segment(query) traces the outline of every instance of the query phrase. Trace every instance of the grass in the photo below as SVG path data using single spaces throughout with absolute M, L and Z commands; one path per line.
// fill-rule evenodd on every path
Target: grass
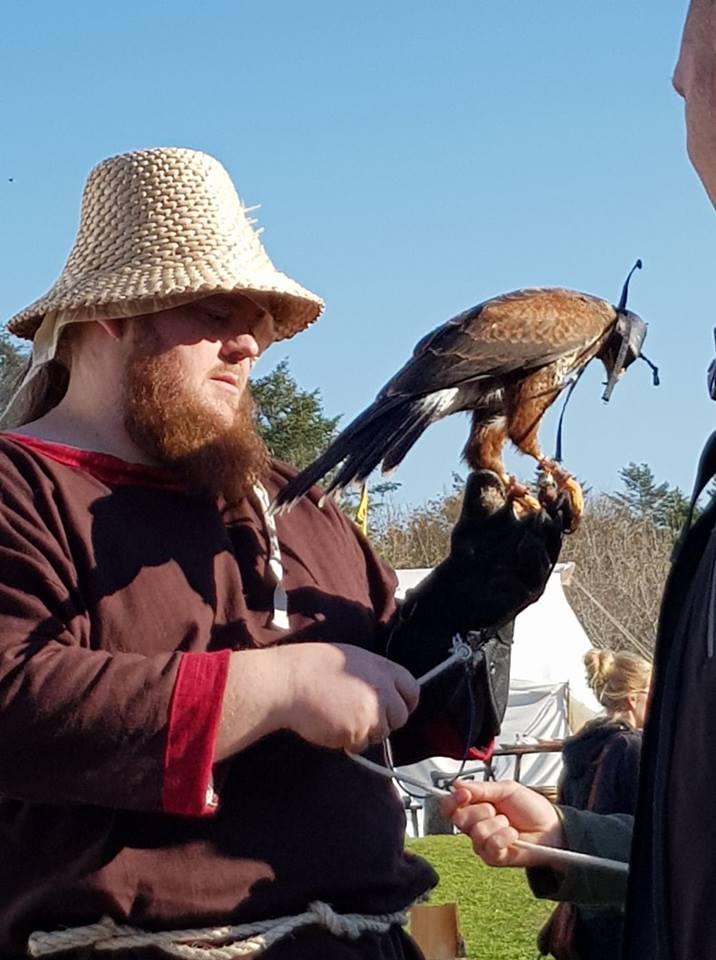
M 430 902 L 436 904 L 457 902 L 459 911 L 460 929 L 467 946 L 467 956 L 472 960 L 535 960 L 538 956 L 535 937 L 555 905 L 549 902 L 536 900 L 531 894 L 523 870 L 487 868 L 474 854 L 468 838 L 460 835 L 440 835 L 406 841 L 407 848 L 430 862 L 441 878 L 439 886 L 433 891 Z

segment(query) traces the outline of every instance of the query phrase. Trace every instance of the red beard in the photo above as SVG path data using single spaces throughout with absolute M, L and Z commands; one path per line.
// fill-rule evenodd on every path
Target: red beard
M 154 354 L 139 346 L 128 364 L 124 379 L 125 427 L 133 441 L 146 453 L 162 465 L 168 467 L 192 491 L 212 497 L 223 496 L 228 503 L 236 503 L 250 492 L 253 485 L 266 477 L 269 464 L 269 451 L 256 431 L 253 402 L 247 385 L 242 395 L 233 420 L 230 424 L 182 383 L 181 367 L 176 357 L 168 353 Z

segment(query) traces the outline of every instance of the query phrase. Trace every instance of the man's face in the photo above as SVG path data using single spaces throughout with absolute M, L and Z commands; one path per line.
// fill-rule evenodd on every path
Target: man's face
M 156 461 L 173 469 L 192 489 L 212 495 L 222 494 L 229 500 L 240 499 L 263 474 L 268 454 L 254 427 L 252 401 L 246 386 L 253 362 L 274 337 L 272 317 L 251 301 L 218 296 L 130 321 L 130 348 L 126 363 L 124 381 L 124 424 L 131 439 Z
M 716 0 L 692 0 L 684 29 L 681 48 L 673 79 L 674 86 L 685 102 L 688 155 L 713 204 L 716 205 Z
M 143 351 L 150 344 L 150 352 L 158 357 L 164 357 L 173 367 L 188 393 L 227 424 L 232 422 L 247 384 L 250 372 L 257 358 L 272 342 L 274 333 L 272 315 L 247 298 L 216 295 L 139 320 L 138 332 Z M 148 326 L 148 337 L 143 334 Z

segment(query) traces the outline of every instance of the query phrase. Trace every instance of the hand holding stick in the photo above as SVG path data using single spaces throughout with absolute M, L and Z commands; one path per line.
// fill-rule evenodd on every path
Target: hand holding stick
M 557 845 L 524 840 L 508 821 L 491 803 L 477 801 L 486 791 L 491 794 L 517 794 L 516 802 L 531 808 L 535 799 L 537 812 L 541 808 L 547 832 L 540 835 L 540 826 L 531 825 L 538 832 L 530 834 L 544 839 L 564 841 L 558 816 L 551 803 L 544 797 L 513 781 L 470 784 L 458 782 L 451 791 L 427 783 L 404 773 L 399 774 L 380 764 L 359 755 L 347 753 L 353 760 L 374 773 L 387 778 L 400 780 L 444 801 L 443 810 L 460 830 L 471 837 L 474 850 L 489 866 L 549 866 L 557 870 L 564 870 L 570 865 L 624 873 L 628 872 L 628 863 L 567 850 Z M 517 834 L 514 838 L 507 831 Z
M 571 865 L 591 867 L 623 873 L 628 871 L 628 863 L 572 851 L 565 849 L 566 839 L 559 814 L 552 803 L 540 794 L 514 781 L 456 783 L 451 796 L 442 802 L 443 813 L 450 818 L 456 827 L 471 838 L 474 850 L 487 865 L 529 867 L 547 865 L 561 872 Z

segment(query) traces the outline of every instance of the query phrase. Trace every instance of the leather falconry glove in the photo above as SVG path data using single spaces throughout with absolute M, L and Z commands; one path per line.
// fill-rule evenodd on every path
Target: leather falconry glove
M 423 686 L 420 703 L 404 733 L 393 734 L 395 753 L 412 755 L 410 730 L 434 725 L 433 717 L 446 714 L 455 730 L 462 732 L 462 747 L 471 727 L 470 746 L 487 744 L 499 730 L 508 698 L 509 666 L 514 617 L 541 595 L 559 555 L 563 533 L 570 529 L 569 501 L 564 495 L 553 499 L 540 511 L 517 517 L 497 474 L 486 470 L 469 474 L 461 514 L 452 532 L 450 554 L 407 596 L 396 613 L 388 639 L 386 656 L 406 666 L 417 678 L 444 660 L 450 654 L 452 638 L 458 633 L 480 651 L 468 689 L 463 668 L 457 665 Z

